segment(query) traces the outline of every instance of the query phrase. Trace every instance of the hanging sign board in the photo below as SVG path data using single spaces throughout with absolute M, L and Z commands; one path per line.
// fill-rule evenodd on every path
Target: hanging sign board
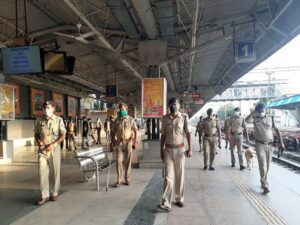
M 161 118 L 165 113 L 166 115 L 167 93 L 167 83 L 165 79 L 166 78 L 144 78 L 142 82 L 142 116 L 146 118 Z
M 106 102 L 109 103 L 114 103 L 116 102 L 117 94 L 117 86 L 115 85 L 107 85 L 106 88 Z
M 235 59 L 237 63 L 246 62 L 252 62 L 256 60 L 256 54 L 255 45 L 255 41 L 239 41 L 235 42 Z

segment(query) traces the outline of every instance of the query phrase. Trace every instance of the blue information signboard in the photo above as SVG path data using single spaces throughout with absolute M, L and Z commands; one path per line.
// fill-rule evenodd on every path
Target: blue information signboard
M 240 42 L 235 42 L 235 56 L 236 62 L 251 62 L 256 60 L 255 42 L 256 41 L 238 41 Z

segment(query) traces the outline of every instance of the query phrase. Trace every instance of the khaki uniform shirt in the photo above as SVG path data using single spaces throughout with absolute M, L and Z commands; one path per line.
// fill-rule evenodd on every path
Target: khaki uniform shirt
M 74 122 L 69 122 L 68 125 L 68 132 L 72 133 L 76 133 L 76 129 L 75 124 Z
M 127 117 L 119 117 L 113 122 L 112 127 L 112 131 L 113 138 L 116 138 L 116 143 L 117 145 L 121 143 L 122 142 L 131 140 L 133 136 L 133 131 L 136 130 L 137 130 L 136 124 L 133 118 L 129 116 L 125 116 Z
M 243 128 L 246 128 L 246 126 L 244 118 L 240 116 L 232 116 L 228 123 L 228 125 L 227 129 L 230 128 L 229 132 L 231 133 L 229 134 L 235 134 L 235 135 L 243 132 Z
M 166 115 L 162 117 L 162 126 L 161 133 L 166 136 L 165 143 L 171 145 L 177 145 L 184 144 L 184 138 L 185 134 L 190 133 L 188 116 L 187 115 L 179 112 L 176 118 L 174 118 L 170 115 Z
M 272 126 L 273 124 L 272 117 L 268 115 L 264 116 L 266 117 L 262 117 L 257 113 L 253 114 L 254 133 L 255 139 L 262 142 L 269 142 L 273 141 L 273 137 Z
M 211 118 L 207 117 L 203 119 L 201 126 L 201 133 L 203 132 L 205 137 L 205 135 L 210 136 L 217 136 L 217 133 L 220 128 L 220 123 L 218 119 L 214 118 Z
M 43 116 L 37 120 L 37 122 L 35 126 L 35 134 L 38 135 L 39 135 L 40 140 L 46 145 L 51 143 L 57 140 L 59 136 L 65 134 L 66 132 L 65 126 L 63 121 L 62 118 L 61 118 L 54 115 L 49 120 L 45 117 L 47 116 Z M 56 148 L 59 148 L 60 145 L 56 145 Z

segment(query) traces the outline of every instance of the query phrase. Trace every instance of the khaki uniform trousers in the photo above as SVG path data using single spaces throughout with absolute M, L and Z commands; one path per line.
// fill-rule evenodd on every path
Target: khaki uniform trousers
M 203 136 L 202 138 L 198 132 L 198 136 L 199 140 L 198 138 L 199 146 L 200 151 L 202 151 L 203 147 Z
M 59 191 L 60 187 L 60 179 L 61 157 L 61 152 L 59 147 L 57 146 L 54 150 L 50 151 L 44 151 L 40 153 L 39 154 L 38 161 L 39 167 L 40 185 L 40 189 L 42 194 L 42 198 L 48 198 L 50 193 L 50 191 L 52 196 L 58 196 Z M 49 175 L 53 176 L 52 177 L 51 191 L 49 187 L 50 185 L 49 179 Z
M 77 148 L 76 145 L 75 140 L 75 136 L 74 132 L 68 132 L 67 137 L 68 135 L 68 142 L 69 140 L 68 147 L 69 149 L 73 149 L 74 146 L 75 150 Z
M 271 161 L 272 160 L 273 150 L 271 146 L 267 144 L 263 144 L 259 143 L 256 142 L 255 147 L 256 152 L 259 166 L 260 175 L 261 179 L 260 178 L 262 188 L 268 188 L 269 186 L 267 179 L 267 177 Z
M 204 165 L 207 166 L 208 158 L 208 148 L 209 150 L 209 157 L 210 161 L 209 166 L 213 166 L 214 159 L 216 154 L 217 144 L 218 138 L 217 136 L 211 137 L 205 137 L 205 135 L 203 139 L 204 153 L 203 151 L 204 159 Z
M 184 174 L 185 162 L 184 148 L 177 149 L 165 148 L 164 153 L 164 184 L 162 200 L 162 205 L 171 208 L 172 198 L 174 185 L 175 187 L 175 201 L 178 202 L 183 202 L 184 200 L 184 188 L 185 184 L 184 180 L 185 178 Z M 174 184 L 175 181 L 175 186 Z
M 118 183 L 121 183 L 123 180 L 125 174 L 125 182 L 130 180 L 131 175 L 131 171 L 132 153 L 132 148 L 133 142 L 134 141 L 130 140 L 123 143 L 120 143 L 117 147 L 116 157 L 117 159 L 116 165 L 117 173 L 117 179 Z
M 242 150 L 243 136 L 241 135 L 231 135 L 230 138 L 230 142 L 231 158 L 231 163 L 234 164 L 235 164 L 235 147 L 237 147 L 237 150 L 239 161 L 240 166 L 243 166 L 243 157 Z

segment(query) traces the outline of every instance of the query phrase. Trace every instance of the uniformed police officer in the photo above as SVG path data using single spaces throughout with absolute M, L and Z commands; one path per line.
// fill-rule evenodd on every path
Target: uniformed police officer
M 42 205 L 48 201 L 50 196 L 50 200 L 56 201 L 58 197 L 60 185 L 60 174 L 61 160 L 60 143 L 64 140 L 66 131 L 62 118 L 58 117 L 54 114 L 55 107 L 53 101 L 46 101 L 43 106 L 45 113 L 42 117 L 38 119 L 35 128 L 35 140 L 38 145 L 38 159 L 39 169 L 40 183 L 41 197 L 37 203 L 38 205 Z M 53 173 L 53 178 L 54 187 L 49 188 L 49 172 Z
M 246 168 L 243 164 L 242 143 L 243 145 L 243 128 L 246 136 L 246 142 L 249 143 L 249 140 L 248 133 L 244 118 L 240 115 L 240 109 L 241 108 L 237 107 L 234 110 L 234 114 L 227 123 L 226 134 L 226 139 L 230 140 L 231 160 L 231 167 L 235 167 L 235 156 L 234 152 L 236 146 L 239 159 L 240 170 L 244 170 Z
M 274 118 L 266 114 L 265 104 L 260 103 L 255 107 L 255 111 L 253 112 L 245 119 L 247 123 L 252 123 L 254 124 L 255 148 L 259 165 L 260 175 L 261 188 L 263 189 L 263 193 L 266 194 L 270 192 L 269 185 L 267 179 L 269 168 L 272 158 L 273 150 L 271 146 L 273 142 L 273 135 L 272 128 L 274 129 L 278 138 L 280 142 L 281 147 L 284 148 L 284 144 L 283 143 L 281 134 L 279 130 L 275 125 Z
M 207 117 L 203 119 L 202 123 L 200 127 L 200 130 L 199 134 L 204 136 L 203 140 L 204 152 L 204 168 L 202 169 L 206 170 L 207 169 L 208 157 L 208 148 L 209 150 L 210 154 L 209 170 L 214 170 L 213 164 L 216 152 L 217 146 L 217 142 L 220 147 L 221 141 L 221 131 L 220 124 L 219 120 L 215 118 L 212 114 L 213 111 L 210 107 L 207 111 Z
M 202 118 L 204 117 L 200 116 L 199 121 L 197 125 L 195 133 L 195 137 L 196 137 L 198 133 L 199 139 L 199 152 L 203 151 L 202 150 L 203 142 L 203 138 L 199 133 L 202 121 Z
M 230 119 L 231 119 L 230 115 L 228 113 L 227 118 L 224 123 L 224 127 L 225 141 L 225 148 L 227 149 L 228 148 L 228 144 L 230 140 L 229 141 L 229 137 L 227 137 L 227 131 Z
M 135 122 L 133 118 L 127 115 L 127 111 L 128 107 L 125 103 L 119 103 L 119 111 L 118 116 L 113 123 L 111 133 L 111 151 L 113 150 L 113 146 L 117 147 L 116 148 L 116 156 L 117 160 L 116 164 L 117 174 L 117 182 L 115 186 L 118 187 L 122 184 L 124 177 L 125 179 L 124 184 L 129 186 L 130 184 L 131 171 L 132 151 L 135 147 L 137 143 L 137 128 Z
M 184 195 L 184 179 L 185 157 L 185 153 L 184 138 L 186 134 L 189 148 L 186 153 L 188 158 L 192 156 L 191 136 L 191 132 L 189 128 L 189 123 L 187 115 L 179 112 L 180 106 L 178 99 L 172 98 L 169 103 L 170 114 L 163 116 L 162 120 L 161 139 L 161 158 L 164 163 L 164 186 L 162 199 L 160 205 L 157 207 L 162 210 L 169 211 L 171 208 L 173 189 L 175 182 L 175 195 L 176 205 L 179 207 L 183 207 Z

